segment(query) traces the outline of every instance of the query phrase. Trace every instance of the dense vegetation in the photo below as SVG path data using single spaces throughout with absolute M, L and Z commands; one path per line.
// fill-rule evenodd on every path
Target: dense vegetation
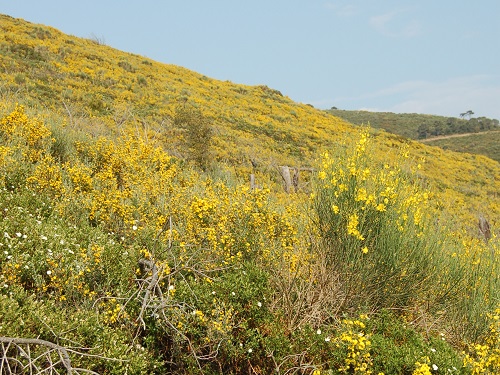
M 500 367 L 498 242 L 500 165 L 492 159 L 443 151 L 376 130 L 355 127 L 329 114 L 295 103 L 266 86 L 251 87 L 213 80 L 189 71 L 111 49 L 96 42 L 67 36 L 53 29 L 1 16 L 0 167 L 0 311 L 1 373 L 48 369 L 84 373 L 84 369 L 105 374 L 197 373 L 362 374 L 496 373 Z M 296 194 L 285 194 L 277 166 L 295 166 Z M 491 228 L 479 235 L 476 227 L 479 213 Z M 257 178 L 255 189 L 248 184 L 250 172 Z

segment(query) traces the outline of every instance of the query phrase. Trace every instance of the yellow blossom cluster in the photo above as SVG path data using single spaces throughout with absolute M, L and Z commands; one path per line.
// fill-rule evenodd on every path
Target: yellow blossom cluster
M 474 344 L 471 348 L 471 354 L 466 354 L 464 357 L 464 365 L 470 368 L 473 375 L 498 373 L 500 369 L 500 308 L 497 308 L 494 313 L 488 315 L 491 323 L 490 323 L 488 336 L 483 344 Z
M 347 374 L 353 373 L 356 374 L 372 374 L 373 361 L 370 354 L 371 345 L 370 336 L 369 334 L 365 333 L 365 326 L 364 322 L 367 318 L 367 316 L 362 314 L 359 319 L 346 319 L 342 321 L 342 325 L 340 337 L 338 339 L 337 346 L 343 345 L 347 347 L 347 355 L 344 361 L 344 365 L 339 368 L 340 373 Z

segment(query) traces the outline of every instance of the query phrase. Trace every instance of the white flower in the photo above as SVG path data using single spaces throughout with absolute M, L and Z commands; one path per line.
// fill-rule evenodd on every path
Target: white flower
M 315 332 L 319 335 L 322 333 L 321 329 L 319 329 Z
M 47 236 L 41 235 L 41 239 L 45 241 L 46 240 L 49 238 L 45 237 Z
M 134 224 L 132 228 L 134 231 L 138 229 L 139 228 L 135 225 Z
M 6 232 L 4 232 L 4 237 L 6 238 L 10 238 L 9 234 Z
M 329 336 L 325 338 L 325 342 L 329 342 L 331 340 Z
M 432 348 L 431 349 L 430 348 L 431 352 L 436 352 L 436 349 Z
M 169 289 L 168 287 L 169 290 L 174 290 L 175 289 L 174 285 L 169 285 Z
M 234 292 L 231 293 L 233 297 L 234 296 L 237 294 Z
M 16 235 L 17 237 L 21 237 L 22 235 L 22 233 L 17 232 Z
M 262 303 L 259 301 L 258 300 L 257 305 L 259 308 L 262 307 Z
M 436 371 L 438 370 L 438 366 L 434 364 L 432 364 L 432 368 L 435 372 Z
M 62 238 L 60 241 L 61 246 L 62 245 L 66 244 L 65 243 L 65 242 Z
M 248 348 L 248 353 L 252 353 L 253 351 L 251 347 L 249 350 Z
M 52 274 L 51 270 L 49 270 L 45 273 L 48 273 L 46 274 L 50 276 Z
M 7 258 L 8 260 L 12 259 L 12 255 L 8 255 Z
M 212 295 L 216 295 L 216 292 L 214 291 L 212 291 Z
M 25 234 L 21 237 L 24 239 L 28 238 L 27 237 L 27 235 Z

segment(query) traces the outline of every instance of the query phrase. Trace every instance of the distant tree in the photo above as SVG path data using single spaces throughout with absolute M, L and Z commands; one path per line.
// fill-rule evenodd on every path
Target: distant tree
M 460 114 L 461 119 L 462 118 L 466 118 L 466 116 L 469 120 L 474 114 L 475 113 L 471 110 L 467 110 L 469 111 Z

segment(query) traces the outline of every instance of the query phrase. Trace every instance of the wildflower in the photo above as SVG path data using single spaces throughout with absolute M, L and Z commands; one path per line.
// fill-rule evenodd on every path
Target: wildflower
M 135 225 L 133 225 L 132 229 L 135 231 L 139 228 Z
M 319 335 L 322 333 L 321 329 L 319 329 L 315 332 Z
M 259 308 L 262 307 L 262 303 L 259 301 L 258 300 L 257 305 Z
M 328 336 L 325 338 L 325 342 L 330 342 L 331 339 L 330 336 Z
M 17 232 L 16 235 L 17 237 L 21 237 L 22 235 L 22 233 Z
M 253 351 L 253 350 L 251 347 L 249 350 L 248 348 L 248 353 L 252 353 Z
M 438 370 L 438 366 L 434 364 L 432 364 L 432 368 L 435 372 L 436 371 Z
M 42 234 L 41 239 L 45 241 L 45 240 L 49 239 L 45 236 L 43 235 Z
M 368 253 L 368 248 L 365 246 L 362 250 L 363 253 L 366 254 Z
M 52 274 L 51 270 L 49 270 L 45 273 L 50 276 Z

